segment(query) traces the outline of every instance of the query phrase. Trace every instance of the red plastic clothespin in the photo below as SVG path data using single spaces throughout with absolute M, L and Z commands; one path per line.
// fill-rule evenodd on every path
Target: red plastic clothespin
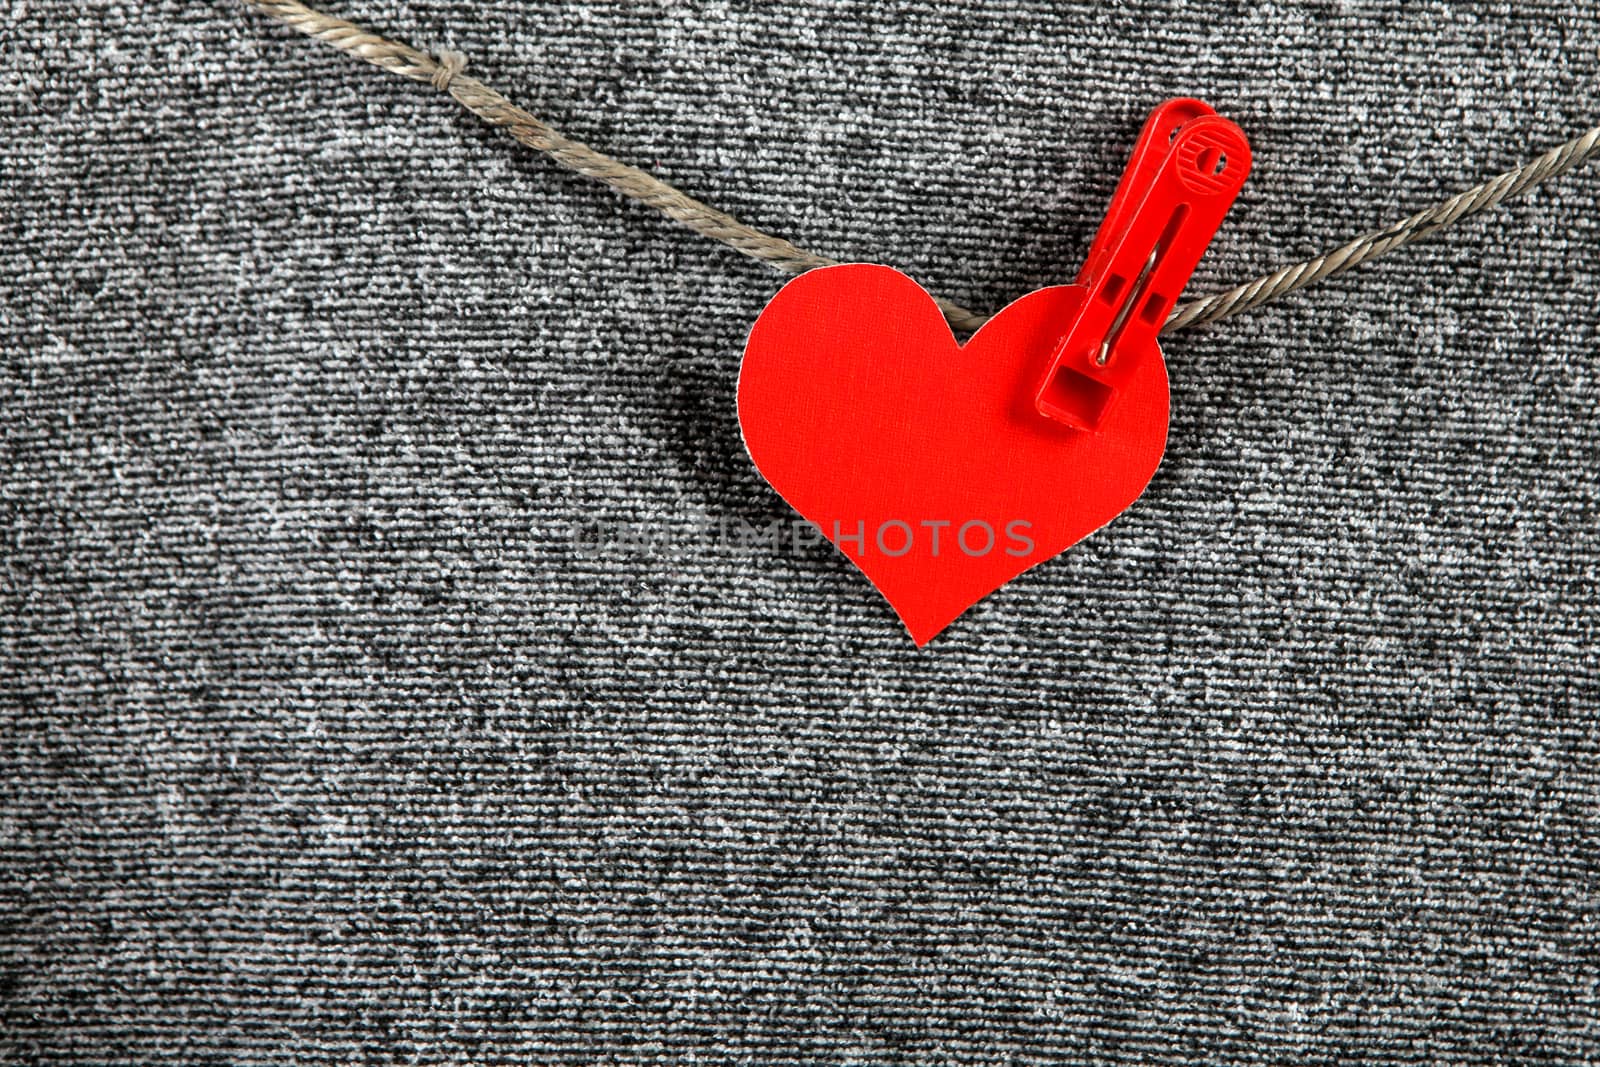
M 1252 164 L 1248 142 L 1240 128 L 1199 100 L 1180 98 L 1162 104 L 1149 116 L 1076 283 L 1091 290 L 1055 350 L 1034 401 L 1040 414 L 1078 429 L 1094 431 L 1138 361 L 1159 354 L 1157 335 L 1240 189 Z

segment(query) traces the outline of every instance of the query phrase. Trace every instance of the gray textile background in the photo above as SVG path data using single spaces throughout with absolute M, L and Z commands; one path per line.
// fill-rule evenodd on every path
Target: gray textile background
M 25 0 L 0 24 L 0 511 L 4 524 L 0 627 L 0 1052 L 6 1062 L 991 1064 L 1600 1061 L 1600 429 L 1599 173 L 1592 168 L 1367 270 L 1166 346 L 1175 390 L 1170 455 L 1144 499 L 1102 534 L 1002 590 L 919 653 L 865 582 L 835 555 L 714 544 L 687 560 L 639 547 L 596 557 L 572 544 L 572 526 L 593 518 L 684 531 L 697 522 L 787 516 L 744 457 L 732 405 L 742 338 L 779 278 L 509 144 L 430 90 L 353 62 L 227 2 Z M 566 130 L 810 249 L 902 266 L 937 291 L 984 309 L 1075 272 L 1144 113 L 1167 94 L 1201 94 L 1250 132 L 1258 165 L 1199 282 L 1228 284 L 1396 217 L 1576 134 L 1597 118 L 1600 10 L 1588 3 L 1123 6 L 1072 4 L 338 2 L 329 9 L 425 47 L 457 47 L 478 75 Z

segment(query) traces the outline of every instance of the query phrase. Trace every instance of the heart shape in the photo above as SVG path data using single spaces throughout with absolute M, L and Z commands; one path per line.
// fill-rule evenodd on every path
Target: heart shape
M 1052 558 L 1114 518 L 1137 499 L 1155 472 L 1164 451 L 1169 416 L 1166 368 L 1155 344 L 1133 366 L 1095 432 L 1076 431 L 1040 415 L 1032 402 L 1054 348 L 1089 292 L 1081 286 L 1055 286 L 1027 294 L 1003 309 L 964 344 L 958 343 L 933 298 L 913 280 L 888 266 L 850 264 L 809 271 L 785 285 L 763 311 L 749 334 L 738 383 L 738 413 L 745 444 L 755 465 L 777 492 L 853 561 L 896 611 L 918 646 L 923 646 L 969 607 L 1023 571 Z

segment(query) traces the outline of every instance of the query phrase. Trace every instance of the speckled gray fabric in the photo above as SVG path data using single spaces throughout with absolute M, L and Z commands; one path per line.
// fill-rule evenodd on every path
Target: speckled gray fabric
M 732 404 L 742 337 L 781 279 L 509 144 L 432 91 L 356 63 L 228 2 L 17 0 L 0 26 L 0 716 L 0 1057 L 11 1063 L 1024 1064 L 1282 1062 L 1594 1062 L 1600 1058 L 1600 353 L 1600 176 L 1592 167 L 1371 268 L 1166 346 L 1174 390 L 1170 454 L 1143 500 L 1109 528 L 988 599 L 920 653 L 856 571 L 829 549 L 672 543 L 702 523 L 788 517 L 744 456 Z M 936 291 L 982 309 L 1074 274 L 1145 112 L 1166 95 L 1198 93 L 1249 131 L 1257 167 L 1196 285 L 1226 285 L 1389 221 L 1570 137 L 1595 121 L 1600 12 L 1592 3 L 1268 5 L 573 3 L 340 0 L 329 9 L 425 47 L 460 49 L 476 74 L 564 129 L 810 249 L 902 266 Z M 667 530 L 667 543 L 594 550 L 572 536 L 585 522 Z

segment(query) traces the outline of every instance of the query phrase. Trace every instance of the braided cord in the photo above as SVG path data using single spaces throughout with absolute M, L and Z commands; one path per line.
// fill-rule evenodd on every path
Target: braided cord
M 1463 219 L 1491 209 L 1547 179 L 1565 173 L 1600 154 L 1600 126 L 1518 167 L 1484 182 L 1389 227 L 1359 237 L 1337 249 L 1285 267 L 1227 291 L 1191 301 L 1177 307 L 1162 329 L 1168 331 L 1214 322 L 1244 312 L 1326 278 L 1333 277 Z
M 786 240 L 757 230 L 638 169 L 568 138 L 479 81 L 462 73 L 464 59 L 448 51 L 437 58 L 292 0 L 240 0 L 248 6 L 277 19 L 297 31 L 400 76 L 435 86 L 488 124 L 505 129 L 519 143 L 546 154 L 573 171 L 603 183 L 700 233 L 787 273 L 796 274 L 842 262 L 806 251 Z M 1491 209 L 1543 181 L 1568 172 L 1600 154 L 1600 126 L 1524 164 L 1388 227 L 1363 235 L 1337 249 L 1282 268 L 1235 288 L 1178 305 L 1162 329 L 1166 332 L 1215 322 L 1241 313 L 1358 266 L 1466 218 Z M 954 330 L 974 331 L 990 318 L 943 299 L 936 300 Z

